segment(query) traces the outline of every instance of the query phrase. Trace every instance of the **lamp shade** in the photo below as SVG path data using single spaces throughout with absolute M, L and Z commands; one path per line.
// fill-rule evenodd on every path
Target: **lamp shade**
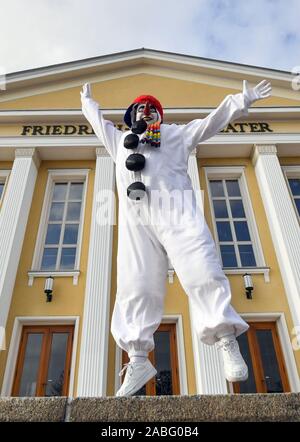
M 45 282 L 45 286 L 44 289 L 45 293 L 51 293 L 53 290 L 53 284 L 54 280 L 51 276 L 47 278 Z
M 253 284 L 251 275 L 250 275 L 246 273 L 246 274 L 243 275 L 244 279 L 245 288 L 248 289 L 253 289 Z

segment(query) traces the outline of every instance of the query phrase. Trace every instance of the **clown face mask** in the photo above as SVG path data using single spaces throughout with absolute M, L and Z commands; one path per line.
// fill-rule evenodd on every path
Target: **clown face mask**
M 151 104 L 148 102 L 144 103 L 138 104 L 135 110 L 136 113 L 135 118 L 136 121 L 139 121 L 143 119 L 147 124 L 147 125 L 151 125 L 158 122 L 161 122 L 161 117 L 155 106 Z
M 129 128 L 131 128 L 133 124 L 139 121 L 147 124 L 146 128 L 155 124 L 159 124 L 163 122 L 163 109 L 160 102 L 154 97 L 150 95 L 141 95 L 137 97 L 127 109 L 124 116 L 124 121 Z

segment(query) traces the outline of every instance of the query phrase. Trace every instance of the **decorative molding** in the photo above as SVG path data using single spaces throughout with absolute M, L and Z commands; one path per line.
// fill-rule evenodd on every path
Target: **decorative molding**
M 94 135 L 88 135 L 86 136 L 32 136 L 28 137 L 20 136 L 8 136 L 0 137 L 0 147 L 5 147 L 13 150 L 13 151 L 17 148 L 27 148 L 25 149 L 35 148 L 38 144 L 39 148 L 39 152 L 43 152 L 44 147 L 67 147 L 71 148 L 86 147 L 90 146 L 93 147 L 101 146 L 99 139 Z M 104 152 L 105 150 L 103 145 Z
M 97 220 L 97 212 L 99 204 L 99 194 L 108 190 L 114 190 L 115 182 L 115 169 L 113 161 L 109 156 L 97 156 L 94 189 L 88 261 L 83 319 L 77 391 L 77 396 L 106 396 L 107 381 L 109 325 L 109 317 L 111 286 L 111 276 L 113 233 L 113 225 L 98 225 Z M 114 201 L 108 201 L 108 212 L 112 220 L 115 212 Z
M 275 250 L 281 272 L 292 317 L 295 326 L 300 325 L 300 282 L 299 278 L 300 272 L 300 228 L 298 218 L 296 214 L 285 177 L 274 148 L 269 150 L 274 154 L 260 154 L 261 149 L 256 145 L 256 154 L 255 171 L 266 213 L 272 237 Z
M 17 148 L 15 151 L 15 158 L 32 158 L 37 168 L 38 169 L 40 165 L 40 160 L 39 155 L 36 149 L 37 148 Z
M 100 66 L 104 67 L 116 65 L 123 63 L 132 65 L 132 61 L 136 66 L 138 59 L 146 64 L 145 59 L 148 65 L 154 64 L 156 67 L 159 62 L 166 64 L 167 63 L 180 65 L 184 66 L 185 70 L 190 69 L 194 71 L 197 66 L 199 69 L 212 70 L 216 71 L 215 76 L 219 70 L 219 75 L 224 76 L 224 71 L 237 74 L 259 77 L 272 78 L 281 81 L 290 81 L 291 77 L 290 72 L 264 68 L 254 66 L 211 59 L 166 51 L 155 50 L 150 48 L 138 48 L 136 49 L 79 60 L 43 67 L 8 74 L 8 83 L 18 83 L 22 81 L 38 79 L 40 81 L 45 78 L 48 82 L 50 76 L 72 73 L 81 70 L 86 69 L 90 70 L 94 68 L 98 71 Z
M 73 285 L 78 285 L 78 279 L 80 274 L 80 270 L 76 270 L 72 271 L 47 271 L 49 272 L 43 271 L 28 271 L 27 273 L 29 278 L 28 279 L 28 286 L 32 286 L 34 281 L 34 278 L 46 278 L 50 276 L 55 277 L 72 277 L 73 279 Z
M 285 174 L 286 174 L 287 178 L 300 178 L 300 164 L 295 165 L 295 164 L 293 165 L 286 165 L 282 166 L 282 169 Z
M 204 142 L 200 144 L 200 146 L 207 145 L 207 146 L 212 145 L 229 145 L 233 143 L 239 145 L 250 145 L 262 143 L 269 144 L 276 143 L 276 145 L 285 144 L 299 144 L 300 140 L 300 133 L 239 133 L 237 134 L 218 134 L 212 137 Z
M 87 123 L 81 109 L 72 110 L 66 109 L 12 110 L 4 109 L 0 109 L 0 120 L 2 124 L 12 124 L 20 126 L 42 124 L 40 125 L 51 124 L 69 124 L 78 125 Z M 274 122 L 283 120 L 294 121 L 296 122 L 299 118 L 300 112 L 300 106 L 288 107 L 253 107 L 248 109 L 248 119 L 243 118 L 243 122 L 263 119 Z M 194 107 L 192 108 L 170 108 L 164 109 L 164 117 L 166 123 L 175 121 L 182 122 L 191 121 L 198 118 L 204 118 L 216 107 Z M 114 109 L 108 108 L 103 108 L 102 110 L 104 117 L 118 124 L 122 124 L 125 108 Z M 33 140 L 38 136 L 32 136 Z M 22 136 L 22 138 L 29 138 L 27 137 Z
M 36 152 L 34 148 L 30 149 L 30 148 L 19 148 L 15 150 L 15 157 L 33 157 Z
M 235 274 L 242 275 L 246 273 L 253 274 L 263 274 L 265 282 L 268 283 L 270 282 L 270 274 L 269 276 L 270 271 L 270 267 L 244 267 L 242 268 L 223 268 L 224 273 L 226 274 L 235 275 Z
M 18 148 L 34 148 L 38 146 L 39 152 L 43 160 L 48 160 L 95 159 L 95 148 L 101 148 L 103 156 L 109 156 L 106 150 L 97 137 L 93 135 L 89 136 L 32 136 L 28 137 L 16 136 L 8 136 L 0 137 L 0 158 L 4 161 L 12 161 L 14 158 L 14 151 Z M 251 153 L 252 146 L 256 144 L 264 144 L 271 145 L 275 143 L 278 147 L 279 155 L 289 157 L 300 156 L 300 133 L 292 133 L 248 134 L 218 134 L 211 138 L 200 144 L 197 150 L 197 157 L 231 158 L 236 158 L 236 152 L 238 151 L 240 157 L 248 158 Z M 101 151 L 96 151 L 100 155 Z
M 203 168 L 205 172 L 206 178 L 208 179 L 211 177 L 215 179 L 222 179 L 226 178 L 238 179 L 241 177 L 245 170 L 245 166 L 204 166 Z
M 174 282 L 174 278 L 175 270 L 173 268 L 169 268 L 168 271 L 168 282 L 171 284 L 175 283 Z
M 11 169 L 0 169 L 0 178 L 2 178 L 7 179 L 9 176 L 11 172 Z
M 276 145 L 273 145 L 262 144 L 258 145 L 254 145 L 254 151 L 252 157 L 252 162 L 255 167 L 259 155 L 277 155 L 277 149 Z
M 0 137 L 0 147 L 8 148 L 14 151 L 15 149 L 20 147 L 29 148 L 35 148 L 38 144 L 39 148 L 39 152 L 43 152 L 43 147 L 63 147 L 74 148 L 91 146 L 92 147 L 103 147 L 104 153 L 105 150 L 98 138 L 94 135 L 80 136 L 56 136 L 32 136 L 28 137 L 16 136 L 6 136 Z M 300 140 L 300 133 L 269 133 L 271 134 L 258 133 L 220 134 L 220 133 L 201 143 L 199 146 L 224 145 L 229 145 L 233 144 L 240 145 L 252 145 L 260 143 L 270 144 L 275 143 L 279 146 L 282 144 L 299 144 Z
M 103 147 L 99 147 L 95 149 L 96 157 L 109 157 L 108 151 L 104 148 Z
M 35 151 L 30 151 L 26 157 L 22 155 L 15 158 L 7 185 L 5 196 L 0 213 L 0 248 L 1 252 L 0 257 L 0 326 L 5 328 L 9 311 L 18 267 L 25 233 L 34 190 L 37 174 L 37 167 L 34 159 Z
M 255 145 L 255 148 L 258 154 L 270 155 L 277 154 L 277 147 L 274 145 Z

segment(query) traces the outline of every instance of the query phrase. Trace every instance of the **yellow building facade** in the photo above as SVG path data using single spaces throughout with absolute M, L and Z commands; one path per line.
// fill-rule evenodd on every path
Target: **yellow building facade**
M 224 378 L 217 348 L 201 344 L 192 326 L 197 321 L 170 261 L 166 282 L 165 310 L 162 323 L 156 334 L 156 350 L 151 356 L 159 368 L 157 376 L 141 394 L 201 394 L 300 391 L 300 354 L 298 341 L 300 324 L 300 94 L 293 89 L 291 74 L 284 72 L 144 49 L 10 74 L 0 97 L 0 324 L 1 329 L 0 382 L 2 396 L 113 396 L 120 386 L 119 372 L 126 356 L 117 348 L 109 330 L 116 289 L 117 225 L 105 225 L 99 221 L 106 190 L 115 191 L 114 164 L 81 113 L 80 90 L 85 81 L 92 83 L 93 96 L 100 105 L 105 117 L 122 128 L 124 111 L 138 94 L 151 94 L 159 98 L 164 108 L 165 123 L 185 123 L 196 118 L 203 118 L 228 95 L 240 92 L 244 78 L 254 85 L 265 78 L 272 82 L 272 97 L 252 107 L 248 116 L 229 125 L 220 133 L 197 147 L 189 159 L 189 171 L 195 190 L 201 191 L 204 215 L 216 242 L 222 264 L 232 287 L 232 305 L 250 325 L 249 332 L 240 338 L 240 346 L 250 368 L 249 381 L 240 385 L 229 385 Z M 54 282 L 51 302 L 46 302 L 45 281 L 50 275 Z M 114 204 L 107 204 L 107 215 L 116 218 L 118 207 L 117 194 Z M 251 275 L 253 290 L 246 295 L 244 274 Z

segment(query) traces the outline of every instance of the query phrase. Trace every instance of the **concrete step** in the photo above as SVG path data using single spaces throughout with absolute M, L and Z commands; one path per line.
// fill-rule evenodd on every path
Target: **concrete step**
M 61 421 L 74 422 L 189 422 L 233 422 L 300 421 L 300 393 L 288 393 L 286 394 L 217 395 L 169 396 L 155 396 L 117 397 L 83 398 L 68 399 L 60 397 L 44 398 L 0 398 L 0 421 L 45 422 L 57 422 Z

